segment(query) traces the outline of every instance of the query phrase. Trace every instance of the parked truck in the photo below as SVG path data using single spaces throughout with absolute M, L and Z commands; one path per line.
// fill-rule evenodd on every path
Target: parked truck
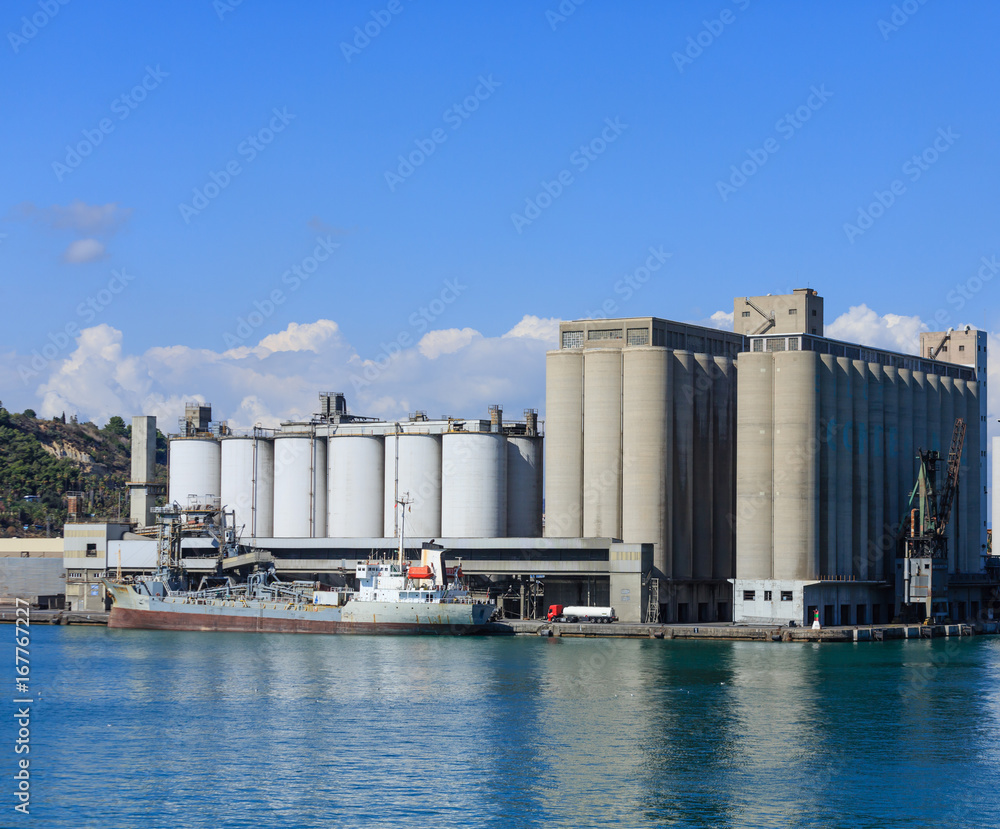
M 547 617 L 547 621 L 554 622 L 563 622 L 574 623 L 578 622 L 599 623 L 610 623 L 618 620 L 613 607 L 566 606 L 554 604 L 549 606 Z

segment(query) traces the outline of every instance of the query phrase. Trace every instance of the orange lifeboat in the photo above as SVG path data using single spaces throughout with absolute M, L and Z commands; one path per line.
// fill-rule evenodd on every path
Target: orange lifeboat
M 431 567 L 427 566 L 411 566 L 408 570 L 407 576 L 411 579 L 433 579 L 433 573 Z

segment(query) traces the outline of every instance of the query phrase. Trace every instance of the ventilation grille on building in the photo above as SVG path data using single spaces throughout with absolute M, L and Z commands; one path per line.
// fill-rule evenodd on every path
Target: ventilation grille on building
M 622 329 L 598 329 L 588 331 L 588 340 L 619 340 L 623 338 Z
M 562 333 L 562 348 L 581 348 L 583 345 L 583 331 L 566 331 Z
M 627 331 L 627 345 L 632 346 L 638 346 L 649 345 L 650 340 L 648 328 L 629 328 Z

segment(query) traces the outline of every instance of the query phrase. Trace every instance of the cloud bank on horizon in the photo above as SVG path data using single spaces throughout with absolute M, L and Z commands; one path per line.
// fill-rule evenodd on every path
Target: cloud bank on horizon
M 0 364 L 0 384 L 9 389 L 23 387 L 29 404 L 44 418 L 66 413 L 101 423 L 113 415 L 153 414 L 160 418 L 163 431 L 173 431 L 174 419 L 182 415 L 185 402 L 197 400 L 213 404 L 213 416 L 237 429 L 276 426 L 283 420 L 307 417 L 315 410 L 319 391 L 345 391 L 351 412 L 388 419 L 404 417 L 419 408 L 432 416 L 485 417 L 489 404 L 503 403 L 510 419 L 519 418 L 522 408 L 536 408 L 545 415 L 545 352 L 557 346 L 559 319 L 526 315 L 503 335 L 489 337 L 470 327 L 429 330 L 410 348 L 396 348 L 365 358 L 345 338 L 334 320 L 290 324 L 284 330 L 264 336 L 255 344 L 219 351 L 176 345 L 153 347 L 141 354 L 130 353 L 122 332 L 106 323 L 83 329 L 66 356 L 40 365 L 27 355 L 7 354 Z M 920 332 L 933 329 L 919 317 L 882 314 L 863 304 L 852 307 L 826 326 L 826 336 L 906 353 L 918 353 Z M 991 362 L 988 411 L 1000 410 L 1000 369 Z M 731 327 L 731 312 L 718 311 L 708 319 L 719 328 Z M 1000 334 L 988 334 L 990 352 L 1000 355 Z M 991 419 L 990 435 L 1000 433 Z

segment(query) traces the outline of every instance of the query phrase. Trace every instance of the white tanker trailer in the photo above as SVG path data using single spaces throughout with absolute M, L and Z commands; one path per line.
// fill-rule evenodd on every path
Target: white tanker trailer
M 618 620 L 613 607 L 566 606 L 555 604 L 548 607 L 547 622 L 563 622 L 574 623 L 579 622 L 610 623 Z

